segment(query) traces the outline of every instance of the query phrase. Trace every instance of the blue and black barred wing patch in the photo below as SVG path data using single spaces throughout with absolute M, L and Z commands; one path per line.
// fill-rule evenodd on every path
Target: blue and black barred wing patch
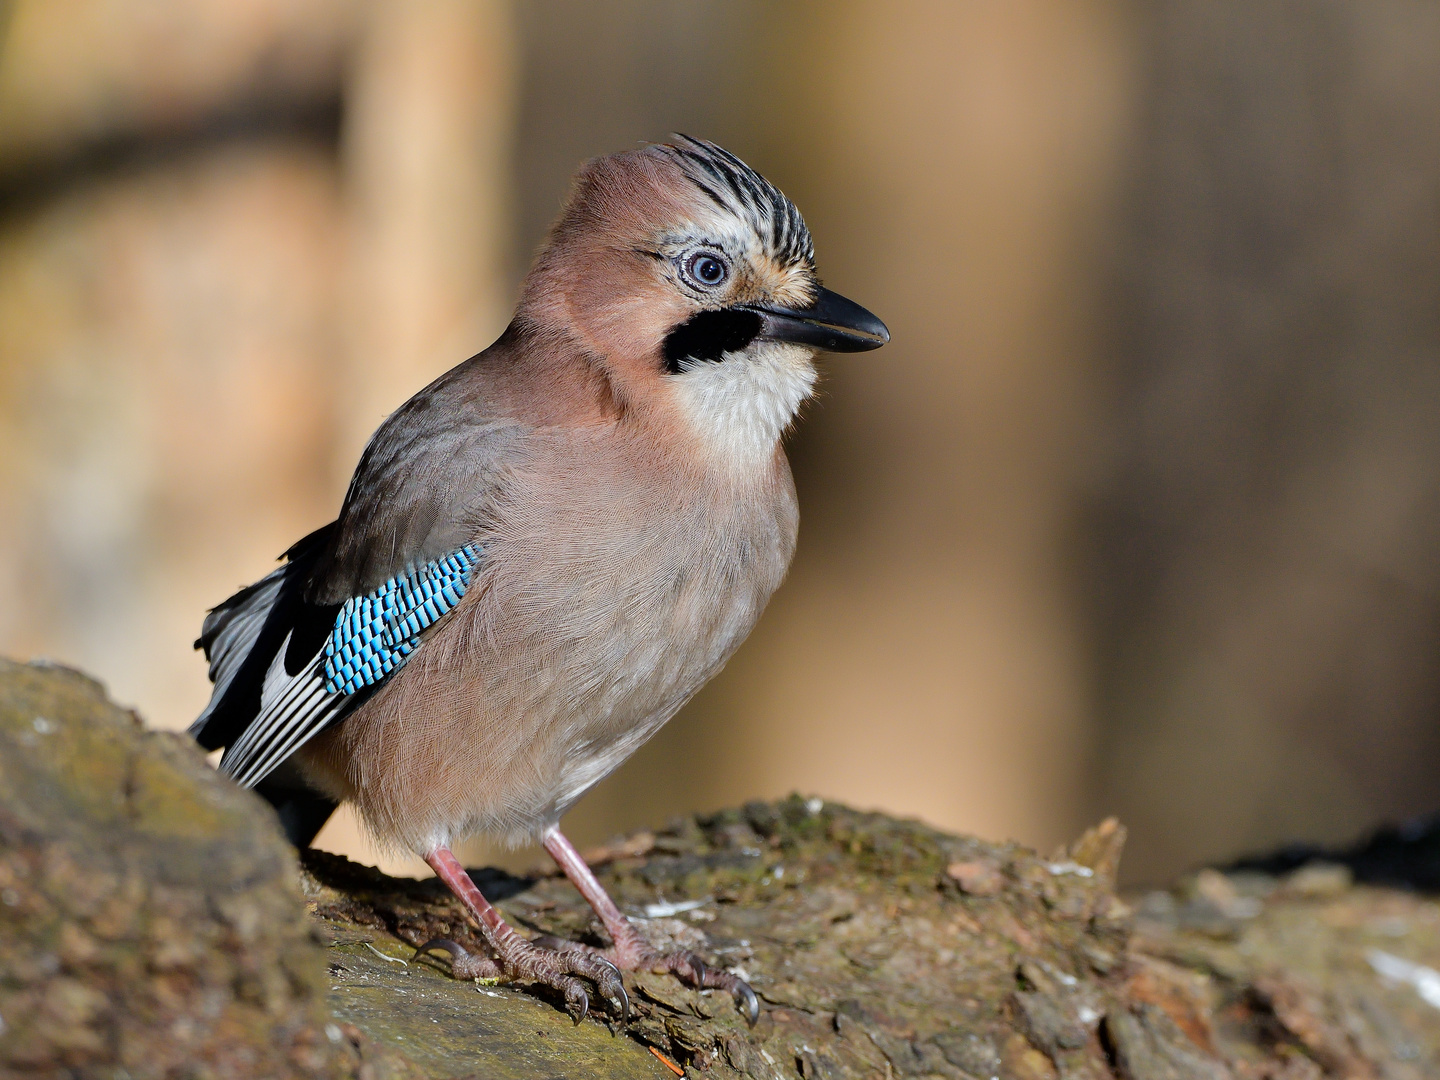
M 292 676 L 287 673 L 284 662 L 289 640 L 279 650 L 265 677 L 259 713 L 224 754 L 220 767 L 244 786 L 254 786 L 303 744 L 349 710 L 357 695 L 373 689 L 397 670 L 420 643 L 424 632 L 453 608 L 464 595 L 482 554 L 478 545 L 468 545 L 404 575 L 392 578 L 370 593 L 346 601 L 321 651 Z
M 421 633 L 450 610 L 464 594 L 481 551 L 470 544 L 410 574 L 392 578 L 374 592 L 346 601 L 325 646 L 324 670 L 326 690 L 336 694 L 351 694 L 382 680 L 399 667 L 418 644 Z

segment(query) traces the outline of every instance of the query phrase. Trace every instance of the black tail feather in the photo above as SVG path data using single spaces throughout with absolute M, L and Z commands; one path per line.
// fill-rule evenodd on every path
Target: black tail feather
M 294 846 L 300 849 L 307 848 L 338 806 L 333 800 L 312 790 L 279 786 L 263 781 L 253 789 L 275 808 L 286 836 Z

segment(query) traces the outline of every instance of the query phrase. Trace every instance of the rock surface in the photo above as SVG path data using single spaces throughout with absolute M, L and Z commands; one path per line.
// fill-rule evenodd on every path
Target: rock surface
M 637 1017 L 623 1030 L 598 1009 L 578 1028 L 552 1002 L 517 986 L 477 986 L 450 979 L 443 957 L 413 959 L 411 946 L 438 934 L 480 947 L 457 905 L 436 882 L 392 879 L 346 860 L 310 851 L 299 868 L 262 803 L 218 778 L 180 737 L 145 732 L 84 677 L 60 670 L 0 664 L 0 1076 L 247 1076 L 671 1078 L 675 1075 L 762 1078 L 926 1077 L 1021 1080 L 1425 1080 L 1440 1072 L 1440 904 L 1413 893 L 1354 885 L 1347 867 L 1312 863 L 1286 873 L 1202 871 L 1173 889 L 1122 902 L 1112 891 L 1124 830 L 1109 821 L 1053 856 L 941 833 L 921 825 L 798 798 L 676 822 L 658 834 L 640 834 L 592 856 L 606 884 L 657 944 L 681 943 L 747 975 L 764 1002 L 759 1024 L 748 1029 L 727 996 L 689 991 L 667 976 L 627 976 Z M 564 879 L 544 872 L 526 880 L 484 870 L 479 883 L 519 927 L 599 941 L 596 922 Z
M 220 778 L 182 735 L 144 731 L 136 717 L 109 702 L 99 684 L 65 668 L 0 662 L 0 1076 L 209 1077 L 307 1077 L 356 1075 L 365 1061 L 327 1012 L 323 950 L 306 916 L 297 886 L 295 859 L 263 803 Z M 375 1076 L 405 1075 L 377 1050 L 368 1065 Z

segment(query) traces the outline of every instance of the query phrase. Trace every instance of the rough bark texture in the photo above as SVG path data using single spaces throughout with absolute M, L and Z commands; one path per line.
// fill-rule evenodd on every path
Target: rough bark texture
M 295 860 L 266 805 L 218 776 L 183 735 L 145 731 L 136 717 L 107 700 L 101 685 L 65 668 L 0 662 L 0 1076 L 83 1077 L 353 1077 L 362 1064 L 356 1041 L 348 1040 L 325 1008 L 324 952 L 296 887 Z M 381 1060 L 374 1075 L 406 1076 Z
M 1205 870 L 1171 890 L 1123 902 L 1111 891 L 1125 831 L 1109 821 L 1054 856 L 944 834 L 921 825 L 798 798 L 683 821 L 593 854 L 607 886 L 658 943 L 678 942 L 746 974 L 765 1003 L 759 1024 L 748 1030 L 727 996 L 689 991 L 667 976 L 628 978 L 637 1017 L 623 1030 L 597 1011 L 581 1026 L 522 986 L 476 986 L 449 979 L 443 960 L 413 959 L 411 946 L 438 934 L 480 948 L 455 902 L 433 881 L 396 880 L 334 856 L 307 852 L 299 873 L 261 803 L 223 782 L 177 737 L 148 733 L 74 672 L 4 664 L 0 679 L 0 1076 L 668 1077 L 675 1073 L 742 1078 L 914 1076 L 1019 1080 L 1315 1080 L 1327 1077 L 1421 1080 L 1440 1071 L 1440 906 L 1417 894 L 1355 884 L 1347 866 L 1312 862 L 1283 873 Z M 564 878 L 479 872 L 481 886 L 520 927 L 597 940 L 595 922 Z

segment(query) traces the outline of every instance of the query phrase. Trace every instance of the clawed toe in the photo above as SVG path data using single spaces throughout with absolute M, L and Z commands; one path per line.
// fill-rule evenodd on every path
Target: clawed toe
M 531 940 L 531 945 L 554 953 L 564 958 L 576 967 L 576 972 L 592 980 L 603 997 L 614 1001 L 619 1007 L 622 1022 L 628 1022 L 631 1017 L 631 1007 L 620 970 L 602 951 L 591 946 L 550 935 L 544 933 Z
M 731 993 L 739 1010 L 751 1027 L 757 1022 L 759 1014 L 759 1001 L 753 990 L 745 980 L 728 972 L 707 967 L 699 956 L 691 952 L 676 952 L 664 958 L 665 966 L 688 984 L 697 988 L 722 989 Z
M 692 952 L 680 951 L 658 958 L 658 966 L 670 971 L 686 984 L 698 989 L 705 988 L 708 969 L 701 957 Z
M 597 981 L 606 997 L 615 1000 L 620 1006 L 622 1023 L 628 1023 L 631 1017 L 631 1008 L 629 999 L 623 983 L 623 978 L 618 967 L 604 956 L 595 957 L 609 970 L 609 976 L 603 984 Z
M 603 998 L 616 1004 L 623 1024 L 631 1019 L 631 1006 L 620 971 L 610 960 L 596 953 L 580 953 L 570 952 L 562 955 L 574 973 L 589 979 Z
M 589 1003 L 588 995 L 579 981 L 573 978 L 561 977 L 555 983 L 562 991 L 566 1000 L 566 1010 L 572 1018 L 577 1027 L 588 1015 Z
M 572 949 L 558 951 L 530 942 L 516 942 L 502 960 L 513 976 L 551 986 L 564 994 L 567 1010 L 577 1023 L 588 1014 L 589 998 L 576 976 L 592 982 L 602 999 L 614 1002 L 623 1020 L 630 1018 L 630 1004 L 619 970 L 609 960 L 592 952 Z
M 571 948 L 551 949 L 548 945 L 550 938 L 519 944 L 500 962 L 470 953 L 455 941 L 435 937 L 416 948 L 415 957 L 441 949 L 450 956 L 452 974 L 458 979 L 489 978 L 517 978 L 540 983 L 558 991 L 564 997 L 567 1012 L 577 1024 L 589 1014 L 589 996 L 577 976 L 590 979 L 603 999 L 615 1001 L 623 1022 L 630 1020 L 631 1008 L 619 969 L 608 959 L 573 943 Z
M 751 1028 L 758 1022 L 760 1008 L 757 996 L 753 990 L 746 981 L 733 976 L 734 984 L 730 989 L 739 1009 Z
M 753 1027 L 758 1020 L 760 1008 L 757 995 L 745 980 L 728 972 L 711 969 L 706 969 L 703 987 L 726 990 L 731 994 L 737 1007 L 749 1026 Z

